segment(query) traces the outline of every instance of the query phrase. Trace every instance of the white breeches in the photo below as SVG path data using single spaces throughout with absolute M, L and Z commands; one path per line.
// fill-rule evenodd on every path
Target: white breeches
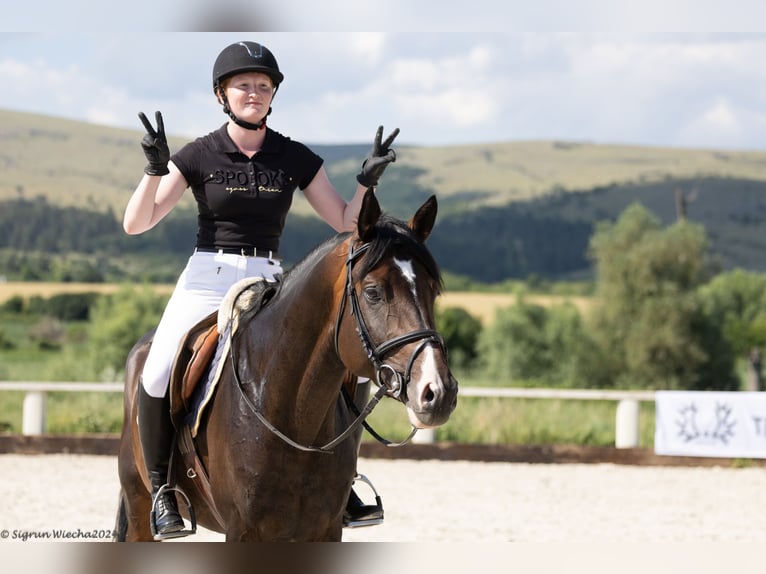
M 188 330 L 219 307 L 226 293 L 233 284 L 247 277 L 263 277 L 270 280 L 283 271 L 278 260 L 259 257 L 250 257 L 234 254 L 195 252 L 189 259 L 186 267 L 180 276 L 160 321 L 142 373 L 143 385 L 147 393 L 153 397 L 163 397 L 168 387 L 171 368 L 181 340 Z

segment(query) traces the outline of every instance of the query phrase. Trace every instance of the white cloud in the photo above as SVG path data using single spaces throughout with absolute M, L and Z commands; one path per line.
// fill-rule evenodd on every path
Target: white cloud
M 703 122 L 715 130 L 732 131 L 737 131 L 741 128 L 737 120 L 736 115 L 729 102 L 723 99 L 714 103 L 712 107 L 706 111 L 702 117 Z
M 760 63 L 766 58 L 766 40 L 761 36 L 707 36 L 674 34 L 618 38 L 604 36 L 562 35 L 546 46 L 545 42 L 530 43 L 536 54 L 545 53 L 548 62 L 539 72 L 527 71 L 519 77 L 510 74 L 512 104 L 506 109 L 514 119 L 516 137 L 557 138 L 658 145 L 713 146 L 726 134 L 726 145 L 748 147 L 755 141 L 744 118 L 752 121 L 760 115 L 756 110 L 766 109 L 766 72 Z M 720 102 L 725 102 L 725 114 Z
M 378 32 L 359 32 L 350 34 L 349 44 L 351 48 L 351 53 L 361 60 L 371 63 L 376 63 L 380 61 L 383 55 L 386 43 L 386 34 Z
M 248 37 L 264 43 L 274 52 L 287 78 L 275 101 L 271 126 L 294 138 L 314 143 L 369 142 L 377 125 L 400 126 L 404 143 L 446 144 L 517 139 L 567 139 L 655 145 L 766 147 L 766 66 L 766 35 L 652 35 L 461 33 L 335 33 L 247 33 Z M 227 44 L 242 39 L 242 34 L 95 34 L 69 38 L 62 35 L 8 35 L 0 38 L 0 74 L 4 79 L 0 108 L 19 109 L 141 130 L 136 112 L 162 110 L 169 133 L 191 137 L 206 133 L 226 121 L 210 92 L 210 68 L 217 53 Z
M 53 68 L 40 61 L 34 61 L 27 63 L 9 58 L 0 61 L 0 77 L 4 78 L 4 88 L 0 93 L 0 106 L 15 109 L 56 116 L 77 115 L 81 110 L 81 101 L 86 97 L 100 97 L 96 92 L 100 88 L 87 76 L 82 74 L 76 66 L 71 65 L 65 68 Z
M 398 112 L 404 119 L 419 123 L 422 128 L 442 128 L 445 124 L 466 127 L 475 126 L 492 121 L 498 112 L 496 84 L 491 77 L 492 50 L 486 45 L 479 45 L 459 56 L 440 58 L 400 59 L 392 63 L 387 80 L 391 86 L 390 92 Z
M 712 102 L 697 115 L 691 118 L 687 125 L 681 126 L 676 136 L 678 145 L 697 147 L 727 148 L 732 147 L 753 147 L 754 143 L 759 141 L 760 135 L 766 128 L 766 114 L 762 109 L 754 110 L 734 106 L 724 98 L 719 98 Z M 762 141 L 759 147 L 763 147 Z
M 415 122 L 420 129 L 424 131 L 429 128 L 440 129 L 446 126 L 454 126 L 464 128 L 469 128 L 486 123 L 494 117 L 497 109 L 491 97 L 485 94 L 457 89 L 450 89 L 431 94 L 425 94 L 400 97 L 396 99 L 396 103 L 403 120 L 409 122 Z

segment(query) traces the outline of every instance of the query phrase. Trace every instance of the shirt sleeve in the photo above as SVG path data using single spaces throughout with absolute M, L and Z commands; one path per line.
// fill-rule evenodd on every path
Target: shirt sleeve
M 200 147 L 196 141 L 185 144 L 182 148 L 172 155 L 170 159 L 176 166 L 184 177 L 188 185 L 191 186 L 201 181 L 202 176 L 200 172 L 201 168 L 199 157 L 199 151 Z
M 291 142 L 293 149 L 291 155 L 294 155 L 294 165 L 299 166 L 299 176 L 297 179 L 300 190 L 304 190 L 309 185 L 316 175 L 323 164 L 324 160 L 306 146 L 298 142 Z

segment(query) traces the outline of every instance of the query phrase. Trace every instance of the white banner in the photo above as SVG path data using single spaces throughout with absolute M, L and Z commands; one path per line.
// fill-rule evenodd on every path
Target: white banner
M 766 392 L 730 392 L 656 391 L 656 405 L 655 454 L 663 455 L 745 458 L 766 458 Z

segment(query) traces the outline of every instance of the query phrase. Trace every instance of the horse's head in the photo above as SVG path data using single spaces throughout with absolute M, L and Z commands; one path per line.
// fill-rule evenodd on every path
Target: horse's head
M 407 224 L 383 215 L 373 191 L 367 191 L 361 208 L 356 229 L 349 242 L 346 289 L 353 320 L 346 319 L 342 335 L 345 353 L 340 348 L 341 357 L 353 372 L 370 376 L 373 381 L 386 388 L 388 395 L 400 400 L 406 405 L 411 424 L 417 428 L 431 428 L 445 423 L 457 404 L 458 383 L 450 371 L 443 342 L 435 329 L 434 304 L 442 286 L 438 267 L 425 244 L 435 222 L 437 207 L 436 197 L 432 196 L 417 211 Z M 356 336 L 349 325 L 354 321 Z

